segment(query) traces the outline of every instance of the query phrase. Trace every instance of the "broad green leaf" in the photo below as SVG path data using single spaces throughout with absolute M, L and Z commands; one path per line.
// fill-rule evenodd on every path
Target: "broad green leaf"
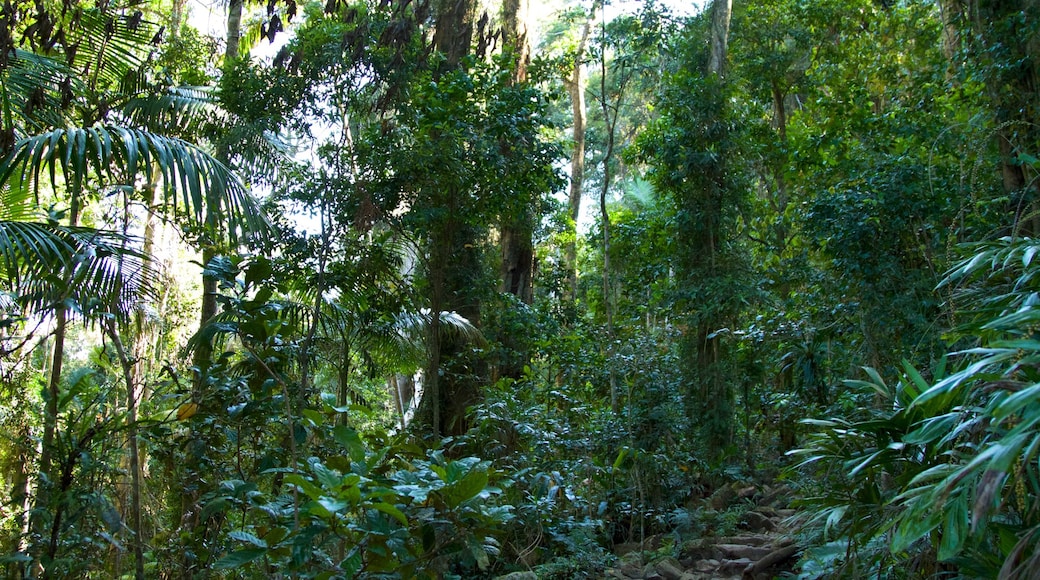
M 347 579 L 349 580 L 355 577 L 361 570 L 364 564 L 361 552 L 360 547 L 355 545 L 350 551 L 346 557 L 341 561 L 339 565 Z
M 268 545 L 267 542 L 248 532 L 244 531 L 233 531 L 228 534 L 229 538 L 236 540 L 250 543 L 258 547 L 267 549 Z
M 460 480 L 446 486 L 441 491 L 448 506 L 452 509 L 457 507 L 464 502 L 475 497 L 487 486 L 489 479 L 487 472 L 481 469 L 475 469 Z
M 218 497 L 207 503 L 203 508 L 200 514 L 200 520 L 205 521 L 213 515 L 219 512 L 225 511 L 230 507 L 230 503 L 227 497 Z
M 244 565 L 265 555 L 267 552 L 267 548 L 247 548 L 230 553 L 219 560 L 214 564 L 214 568 L 219 569 L 236 569 Z
M 893 533 L 891 549 L 893 553 L 899 553 L 904 551 L 912 544 L 935 529 L 942 522 L 943 511 L 941 506 L 928 506 L 924 509 L 919 508 L 904 512 L 899 524 Z
M 288 484 L 294 485 L 302 491 L 310 498 L 315 500 L 323 495 L 322 490 L 300 474 L 289 474 L 284 477 L 284 482 Z
M 356 430 L 344 425 L 338 425 L 333 430 L 333 436 L 336 441 L 346 449 L 352 461 L 359 462 L 364 460 L 366 456 L 366 449 L 361 439 Z
M 407 526 L 408 522 L 406 515 L 397 507 L 389 503 L 383 502 L 375 503 L 369 506 L 376 510 L 384 513 L 398 520 L 402 525 Z

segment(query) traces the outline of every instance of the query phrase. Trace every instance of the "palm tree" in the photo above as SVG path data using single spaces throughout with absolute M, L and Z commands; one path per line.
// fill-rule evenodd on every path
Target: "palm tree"
M 0 95 L 3 106 L 3 128 L 0 137 L 0 187 L 7 195 L 38 200 L 45 187 L 68 206 L 68 225 L 40 224 L 17 219 L 4 220 L 0 252 L 5 250 L 4 271 L 8 279 L 31 282 L 34 292 L 20 293 L 24 302 L 38 312 L 52 311 L 55 320 L 54 357 L 48 387 L 40 470 L 45 477 L 51 473 L 50 448 L 53 444 L 66 327 L 70 306 L 81 307 L 90 296 L 72 296 L 73 292 L 95 290 L 71 277 L 112 270 L 93 270 L 79 264 L 106 265 L 114 261 L 85 259 L 91 249 L 104 248 L 102 257 L 120 256 L 118 273 L 125 271 L 134 252 L 113 252 L 117 247 L 128 248 L 124 238 L 79 227 L 81 212 L 92 193 L 120 191 L 128 203 L 143 181 L 158 197 L 144 201 L 148 210 L 179 217 L 211 240 L 221 236 L 236 244 L 244 235 L 267 232 L 267 222 L 240 180 L 222 163 L 198 145 L 169 135 L 145 120 L 148 107 L 139 103 L 163 98 L 150 85 L 147 72 L 151 43 L 160 39 L 159 27 L 142 20 L 141 13 L 110 4 L 94 8 L 76 7 L 61 14 L 38 15 L 36 23 L 21 30 L 22 45 L 27 41 L 34 51 L 11 50 L 0 63 Z M 39 275 L 46 264 L 58 264 L 63 255 L 78 263 L 60 279 Z M 143 575 L 139 530 L 135 530 L 138 576 Z M 46 485 L 37 491 L 37 507 L 48 503 Z M 178 99 L 165 99 L 176 107 L 193 101 L 181 93 Z M 52 539 L 49 556 L 53 557 L 56 544 Z M 115 313 L 125 321 L 126 309 Z M 88 240 L 106 241 L 102 246 Z

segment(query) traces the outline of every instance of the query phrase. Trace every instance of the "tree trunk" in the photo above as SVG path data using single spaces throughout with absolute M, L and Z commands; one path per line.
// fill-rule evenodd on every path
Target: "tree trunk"
M 732 7 L 732 0 L 714 0 L 712 6 L 711 37 L 711 51 L 708 66 L 708 73 L 723 76 L 725 72 L 725 65 L 728 49 L 728 36 L 730 24 Z
M 51 499 L 50 492 L 55 480 L 53 470 L 53 453 L 59 407 L 60 389 L 68 319 L 67 307 L 62 302 L 55 307 L 55 332 L 50 375 L 48 379 L 46 409 L 44 417 L 44 431 L 41 445 L 40 468 L 33 508 L 40 515 L 30 516 L 30 527 L 38 537 L 43 537 L 43 522 L 40 516 L 46 512 Z M 73 191 L 70 202 L 69 227 L 77 227 L 80 212 L 82 191 Z M 69 286 L 73 277 L 74 270 L 70 270 L 66 275 L 63 297 L 67 298 L 71 293 Z M 37 572 L 41 571 L 46 575 L 48 571 L 42 570 L 41 563 L 38 559 L 32 564 Z M 34 558 L 38 558 L 39 553 L 35 550 Z
M 610 244 L 611 224 L 607 206 L 607 198 L 612 180 L 610 164 L 613 158 L 617 120 L 621 109 L 620 102 L 622 95 L 618 95 L 618 102 L 612 108 L 608 100 L 606 50 L 606 27 L 605 6 L 601 4 L 602 15 L 601 41 L 602 47 L 600 61 L 601 68 L 600 89 L 600 100 L 604 121 L 607 126 L 606 147 L 602 162 L 603 170 L 603 179 L 599 199 L 603 240 L 602 248 L 603 254 L 602 287 L 607 330 L 607 361 L 611 409 L 616 415 L 621 411 L 618 397 L 617 374 L 615 366 L 616 342 L 614 323 L 614 304 L 611 280 Z
M 428 359 L 424 374 L 423 395 L 415 422 L 437 440 L 445 434 L 458 435 L 467 431 L 465 410 L 480 398 L 479 381 L 486 372 L 485 364 L 475 359 L 464 338 L 442 336 L 440 314 L 445 310 L 458 312 L 476 326 L 480 325 L 481 303 L 478 292 L 483 270 L 478 233 L 475 228 L 459 221 L 460 203 L 469 193 L 445 184 L 442 195 L 446 218 L 434 224 L 430 233 L 430 255 L 427 267 L 430 297 L 431 323 L 428 329 Z M 464 57 L 470 53 L 476 4 L 473 0 L 439 0 L 435 6 L 436 22 L 433 40 L 434 48 L 444 55 L 445 61 L 438 72 L 442 74 L 458 69 Z
M 115 322 L 109 318 L 105 329 L 114 346 L 123 374 L 126 385 L 127 405 L 127 423 L 129 469 L 131 476 L 130 498 L 131 508 L 130 524 L 133 535 L 132 545 L 135 559 L 135 580 L 145 579 L 144 571 L 143 536 L 141 510 L 141 474 L 139 456 L 137 414 L 139 392 L 134 377 L 136 363 L 129 358 L 121 340 Z
M 449 70 L 457 68 L 461 61 L 471 50 L 476 3 L 472 0 L 438 0 L 436 7 L 436 22 L 433 40 L 434 47 L 446 57 L 445 68 Z
M 1012 233 L 1016 235 L 1040 235 L 1040 180 L 1028 180 L 1017 157 L 1021 153 L 1035 155 L 1036 144 L 1040 139 L 1040 118 L 1036 104 L 1040 96 L 1040 44 L 1036 37 L 1036 23 L 1040 18 L 1040 3 L 1035 0 L 977 0 L 963 3 L 943 3 L 944 40 L 961 20 L 967 28 L 964 38 L 986 86 L 992 106 L 996 128 L 995 135 L 1000 156 L 999 165 L 1004 189 L 1010 199 L 1009 209 L 1014 219 Z M 994 62 L 994 55 L 1000 56 L 1002 60 Z M 970 20 L 963 15 L 971 15 Z
M 575 55 L 574 64 L 570 79 L 566 84 L 571 99 L 573 126 L 572 130 L 573 148 L 571 159 L 570 183 L 568 203 L 571 233 L 566 242 L 565 249 L 565 257 L 569 295 L 569 301 L 577 300 L 577 223 L 579 216 L 583 190 L 585 163 L 586 105 L 585 99 L 586 77 L 584 73 L 583 62 L 591 26 L 591 16 L 586 19 Z
M 241 39 L 241 24 L 244 2 L 244 0 L 230 0 L 228 12 L 225 54 L 225 68 L 238 58 Z
M 535 225 L 535 213 L 532 205 L 535 200 L 530 200 L 513 215 L 505 216 L 500 229 L 500 242 L 502 255 L 500 292 L 511 294 L 525 304 L 532 305 L 534 297 L 534 261 L 533 232 Z M 504 0 L 502 8 L 504 51 L 512 57 L 513 74 L 510 82 L 515 85 L 526 82 L 526 73 L 530 50 L 527 35 L 527 24 L 528 0 Z M 503 347 L 506 355 L 499 363 L 498 376 L 518 379 L 522 377 L 524 366 L 530 361 L 529 350 L 523 337 L 508 335 L 503 337 Z M 509 143 L 502 143 L 503 149 L 508 149 Z

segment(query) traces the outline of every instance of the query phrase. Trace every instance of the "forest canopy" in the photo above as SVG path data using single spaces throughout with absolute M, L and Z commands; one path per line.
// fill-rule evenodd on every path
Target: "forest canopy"
M 0 9 L 0 568 L 9 578 L 1035 578 L 1040 560 L 1040 4 L 1032 0 L 713 0 L 693 9 L 656 2 L 476 0 L 230 0 L 218 30 L 200 29 L 199 7 L 184 0 L 8 0 Z

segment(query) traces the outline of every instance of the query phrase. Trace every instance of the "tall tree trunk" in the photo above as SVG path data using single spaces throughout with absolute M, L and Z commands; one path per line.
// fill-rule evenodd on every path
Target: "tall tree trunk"
M 719 367 L 719 339 L 714 332 L 723 322 L 717 319 L 701 320 L 696 333 L 696 364 L 693 371 L 700 386 L 701 427 L 712 454 L 721 454 L 723 449 L 730 441 L 732 430 L 730 418 L 731 413 L 729 388 L 722 379 Z M 701 259 L 706 266 L 708 276 L 717 278 L 718 254 L 721 249 L 721 225 L 722 201 L 726 188 L 726 163 L 729 161 L 723 153 L 712 157 L 711 167 L 707 168 L 707 189 L 703 194 L 707 209 L 699 251 L 704 252 Z M 732 0 L 714 0 L 712 6 L 712 22 L 709 59 L 706 72 L 709 77 L 714 76 L 720 84 L 724 81 Z M 719 96 L 717 115 L 724 115 L 727 104 L 723 97 Z M 713 119 L 713 123 L 724 123 L 723 119 Z
M 457 68 L 463 59 L 471 50 L 476 4 L 474 0 L 437 0 L 436 9 L 436 22 L 433 40 L 434 48 L 445 56 L 445 66 L 448 71 Z
M 612 107 L 608 100 L 607 81 L 606 28 L 605 5 L 601 3 L 602 19 L 601 26 L 601 52 L 600 103 L 605 124 L 607 125 L 606 148 L 602 162 L 603 179 L 599 199 L 603 240 L 602 248 L 603 254 L 602 284 L 603 288 L 603 300 L 606 318 L 607 334 L 607 361 L 611 409 L 617 415 L 620 411 L 615 358 L 616 352 L 616 342 L 614 323 L 614 299 L 612 290 L 610 253 L 611 249 L 611 224 L 607 204 L 607 198 L 612 181 L 611 166 L 614 150 L 618 117 L 621 110 L 620 101 L 624 95 L 618 94 L 618 102 Z
M 786 157 L 788 148 L 787 131 L 787 119 L 785 99 L 786 93 L 782 88 L 779 81 L 774 79 L 771 84 L 774 123 L 779 141 L 781 154 L 784 158 L 785 162 L 774 167 L 773 175 L 774 189 L 773 210 L 782 218 L 775 231 L 776 241 L 776 251 L 783 256 L 787 245 L 788 232 L 783 222 L 789 200 L 787 182 L 784 174 L 786 167 Z M 781 293 L 786 295 L 786 290 Z
M 469 193 L 446 184 L 442 194 L 446 218 L 434 225 L 430 235 L 430 255 L 427 266 L 429 282 L 431 318 L 427 343 L 428 357 L 423 379 L 423 395 L 415 422 L 436 439 L 446 434 L 459 435 L 467 431 L 465 412 L 467 407 L 477 402 L 480 396 L 479 379 L 487 372 L 484 363 L 472 358 L 473 354 L 460 336 L 442 336 L 440 314 L 446 310 L 456 311 L 476 326 L 480 325 L 481 305 L 477 286 L 483 277 L 483 266 L 476 229 L 460 221 L 458 216 L 466 209 L 459 204 Z M 445 56 L 445 60 L 437 75 L 456 71 L 471 49 L 476 2 L 472 0 L 438 0 L 435 6 L 434 48 Z
M 170 19 L 170 40 L 175 42 L 180 39 L 181 28 L 183 24 L 185 13 L 185 9 L 187 5 L 187 0 L 172 0 Z
M 535 224 L 534 198 L 518 209 L 518 214 L 505 216 L 500 229 L 500 241 L 502 257 L 500 277 L 500 292 L 511 294 L 528 306 L 533 303 L 535 265 L 533 239 Z M 504 51 L 511 56 L 513 69 L 511 83 L 516 86 L 527 81 L 527 67 L 530 51 L 527 33 L 528 0 L 504 0 L 502 7 L 502 35 L 504 39 Z M 525 337 L 506 335 L 503 339 L 503 349 L 507 354 L 499 363 L 497 376 L 518 379 L 522 377 L 524 367 L 531 360 Z M 509 148 L 509 143 L 501 143 L 504 149 Z
M 1022 153 L 1035 155 L 1040 136 L 1040 109 L 1035 105 L 1040 99 L 1040 43 L 1037 30 L 1040 19 L 1040 1 L 1028 0 L 951 0 L 943 3 L 944 39 L 959 23 L 965 27 L 964 41 L 971 51 L 976 70 L 983 78 L 990 98 L 996 127 L 995 136 L 1000 157 L 999 166 L 1004 189 L 1010 199 L 1009 210 L 1013 217 L 1012 234 L 1040 236 L 1040 179 L 1028 179 L 1018 155 Z
M 239 49 L 241 41 L 241 23 L 244 4 L 244 0 L 230 0 L 228 12 L 226 41 L 224 65 L 226 67 L 234 62 L 239 57 Z
M 135 368 L 140 362 L 132 361 L 127 354 L 114 321 L 109 319 L 104 327 L 116 351 L 126 385 L 127 405 L 127 425 L 129 468 L 131 479 L 130 495 L 131 511 L 130 524 L 133 535 L 132 544 L 135 560 L 135 580 L 144 580 L 144 558 L 141 504 L 141 474 L 139 456 L 137 415 L 139 390 L 135 380 Z
M 728 39 L 732 8 L 732 0 L 714 0 L 712 6 L 711 37 L 711 50 L 708 65 L 708 73 L 723 76 L 725 72 L 725 66 L 728 50 Z
M 60 388 L 68 320 L 67 308 L 62 301 L 55 308 L 55 331 L 50 374 L 48 381 L 44 420 L 44 430 L 41 445 L 40 467 L 34 502 L 35 516 L 30 516 L 30 527 L 36 537 L 43 537 L 43 525 L 42 514 L 47 513 L 55 478 L 53 457 L 59 408 Z M 73 191 L 70 204 L 69 227 L 78 226 L 83 191 Z M 63 297 L 71 296 L 71 286 L 74 270 L 70 270 L 66 275 Z M 47 571 L 43 570 L 38 549 L 35 550 L 33 567 L 37 573 L 42 572 L 47 575 Z
M 577 298 L 577 223 L 579 216 L 583 190 L 585 166 L 585 155 L 586 111 L 585 92 L 587 79 L 584 70 L 583 62 L 592 21 L 591 14 L 584 23 L 581 37 L 576 51 L 570 79 L 565 83 L 571 100 L 573 125 L 572 130 L 573 149 L 571 157 L 570 182 L 568 204 L 571 232 L 564 249 L 567 274 L 568 298 L 572 301 Z
M 196 473 L 190 472 L 182 483 L 183 492 L 180 496 L 180 515 L 179 528 L 191 534 L 200 523 L 198 504 L 199 499 L 205 491 L 205 483 Z M 205 221 L 207 231 L 202 241 L 202 264 L 204 268 L 219 254 L 217 250 L 222 232 L 219 231 L 219 201 L 206 192 L 207 197 Z M 231 0 L 229 4 L 224 61 L 225 70 L 234 65 L 239 56 L 239 48 L 241 37 L 241 23 L 244 0 Z M 213 346 L 210 340 L 200 340 L 196 346 L 193 361 L 196 372 L 192 385 L 191 400 L 196 404 L 201 404 L 204 398 L 203 388 L 213 357 Z M 199 327 L 200 334 L 217 314 L 218 280 L 203 274 Z M 185 546 L 181 560 L 181 577 L 187 579 L 195 574 L 194 550 Z M 215 155 L 216 159 L 226 165 L 230 164 L 230 145 L 225 142 L 217 142 Z M 190 435 L 198 448 L 203 446 L 193 423 L 189 423 Z

